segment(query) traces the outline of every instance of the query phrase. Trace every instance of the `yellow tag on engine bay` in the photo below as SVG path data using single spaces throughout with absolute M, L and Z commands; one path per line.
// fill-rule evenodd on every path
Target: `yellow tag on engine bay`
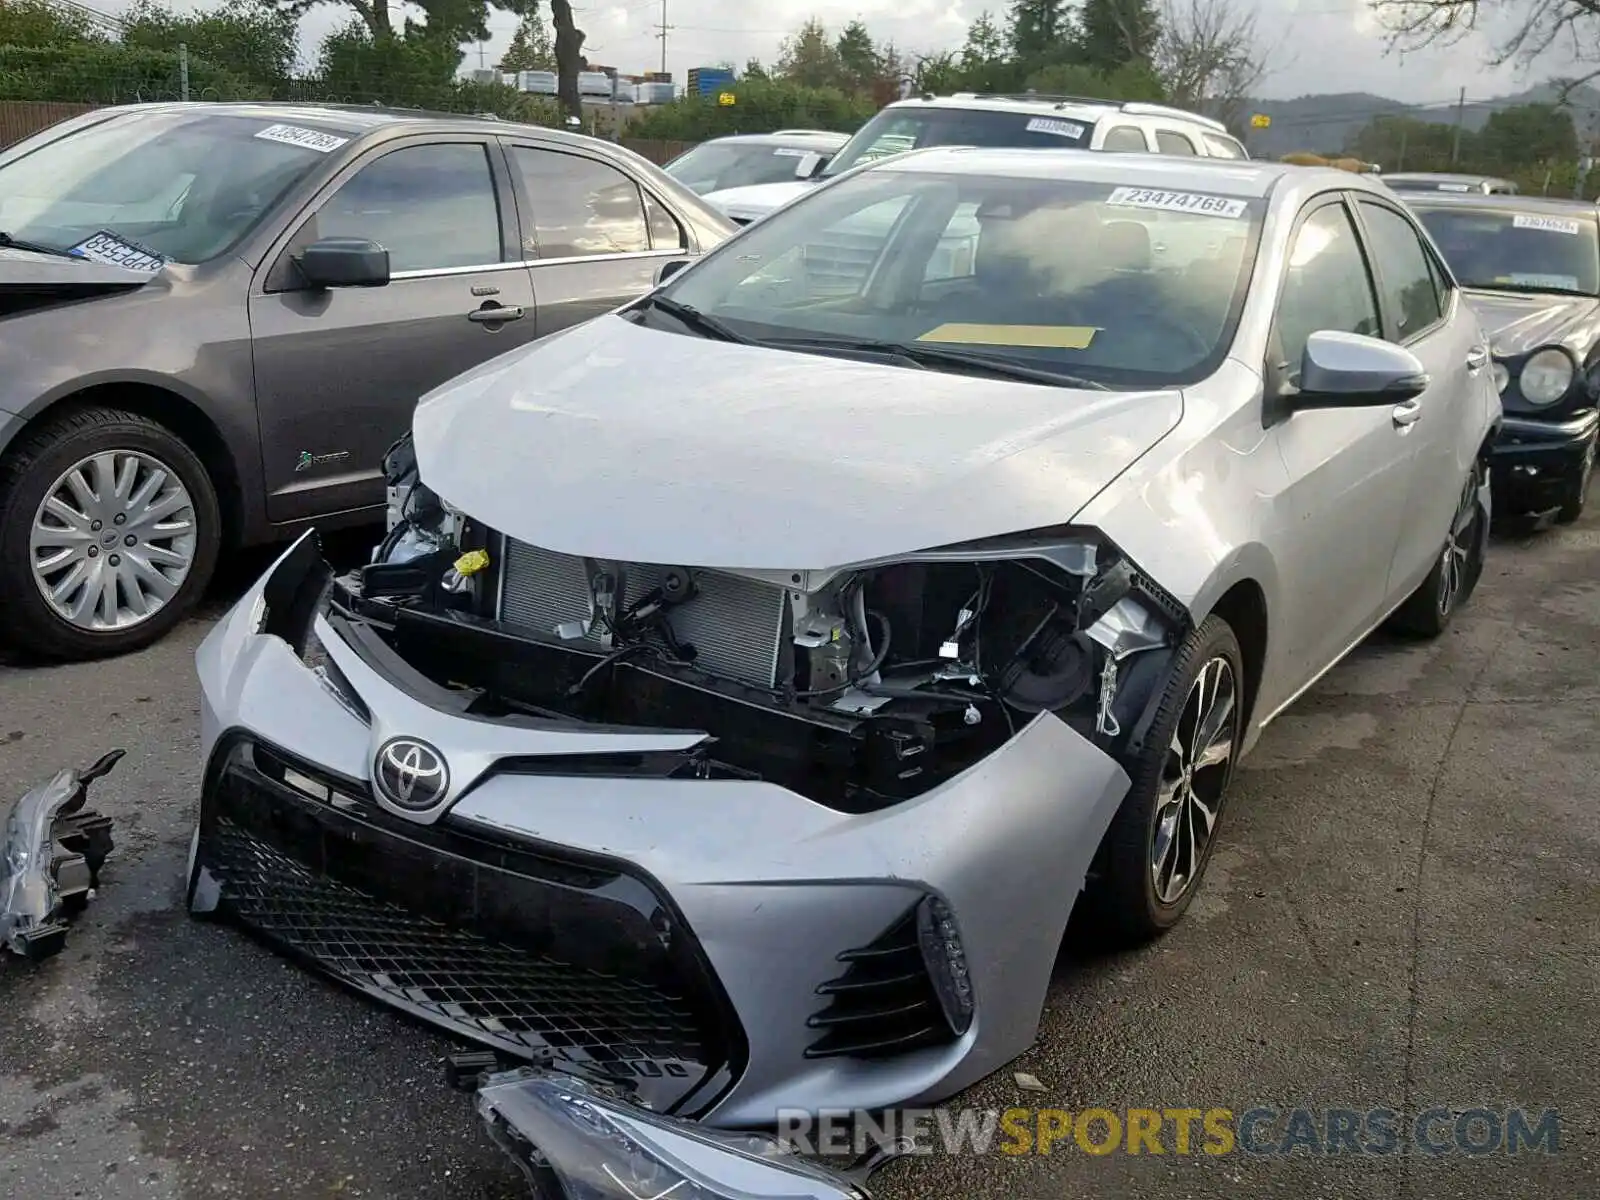
M 999 325 L 948 323 L 928 331 L 917 338 L 918 342 L 1080 350 L 1088 349 L 1100 328 L 1044 325 Z
M 477 573 L 487 567 L 490 563 L 490 557 L 486 550 L 476 549 L 462 554 L 453 564 L 455 571 L 463 577 L 467 577 Z

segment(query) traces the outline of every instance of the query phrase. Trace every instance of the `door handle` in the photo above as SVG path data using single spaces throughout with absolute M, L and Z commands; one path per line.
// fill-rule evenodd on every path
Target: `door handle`
M 1400 429 L 1407 428 L 1419 420 L 1423 413 L 1422 405 L 1416 400 L 1409 400 L 1394 406 L 1392 410 L 1392 419 L 1395 426 Z
M 521 306 L 509 306 L 487 303 L 485 305 L 468 313 L 467 318 L 471 321 L 482 324 L 499 324 L 523 318 L 525 311 Z
M 1488 364 L 1489 354 L 1484 347 L 1478 346 L 1471 349 L 1468 353 L 1465 360 L 1468 371 L 1474 373 L 1480 370 Z

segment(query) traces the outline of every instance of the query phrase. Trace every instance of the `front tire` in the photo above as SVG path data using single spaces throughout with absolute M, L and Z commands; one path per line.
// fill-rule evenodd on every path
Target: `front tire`
M 149 645 L 165 635 L 194 609 L 214 572 L 221 539 L 221 516 L 214 486 L 198 457 L 167 428 L 141 415 L 98 405 L 65 413 L 24 436 L 0 467 L 0 628 L 25 650 L 57 660 L 82 660 L 124 653 Z
M 1241 650 L 1232 628 L 1214 614 L 1188 635 L 1175 657 L 1154 721 L 1141 751 L 1129 767 L 1131 785 L 1097 853 L 1096 871 L 1084 899 L 1096 933 L 1115 944 L 1129 946 L 1148 942 L 1176 925 L 1192 902 L 1213 849 L 1242 736 L 1246 700 Z

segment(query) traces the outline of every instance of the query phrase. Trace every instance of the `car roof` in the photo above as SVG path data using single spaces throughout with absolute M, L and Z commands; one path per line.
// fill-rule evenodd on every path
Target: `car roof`
M 1506 194 L 1427 193 L 1409 193 L 1404 203 L 1414 207 L 1444 208 L 1491 209 L 1512 212 L 1543 213 L 1570 215 L 1582 214 L 1592 217 L 1597 215 L 1597 202 L 1550 197 Z
M 1085 120 L 1097 120 L 1113 113 L 1160 118 L 1195 124 L 1234 140 L 1223 122 L 1203 115 L 1160 104 L 1089 97 L 1028 92 L 1024 93 L 955 93 L 944 95 L 927 94 L 894 102 L 885 107 L 892 109 L 924 107 L 979 111 L 1052 113 L 1076 116 Z
M 839 147 L 850 138 L 847 134 L 824 131 L 781 131 L 776 133 L 734 134 L 708 139 L 704 144 L 720 144 L 727 143 L 784 146 L 826 146 Z
M 492 114 L 449 113 L 407 108 L 346 104 L 311 104 L 260 102 L 161 102 L 116 106 L 100 110 L 101 114 L 141 112 L 174 112 L 203 110 L 218 115 L 297 123 L 314 126 L 330 125 L 364 134 L 378 129 L 411 126 L 425 128 L 513 129 L 533 132 L 579 143 L 591 144 L 596 140 L 555 128 L 507 121 Z
M 1366 191 L 1378 195 L 1388 195 L 1387 190 L 1370 182 L 1372 178 L 1330 167 L 1311 167 L 1252 160 L 1107 153 L 1075 149 L 1049 150 L 1009 148 L 937 147 L 903 153 L 866 166 L 865 170 L 964 174 L 1029 179 L 1066 179 L 1177 191 L 1199 191 L 1249 199 L 1266 197 L 1283 179 L 1291 181 L 1297 194 L 1333 189 Z
M 1497 176 L 1463 173 L 1431 172 L 1396 172 L 1382 176 L 1389 182 L 1399 180 L 1432 183 L 1508 183 L 1513 182 Z

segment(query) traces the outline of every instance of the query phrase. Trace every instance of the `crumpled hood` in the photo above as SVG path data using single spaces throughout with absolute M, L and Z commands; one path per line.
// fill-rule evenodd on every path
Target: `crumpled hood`
M 1588 341 L 1600 320 L 1600 304 L 1594 298 L 1553 294 L 1528 295 L 1465 289 L 1463 294 L 1489 336 L 1493 353 L 1500 357 L 1515 357 L 1547 344 L 1572 344 L 1581 357 L 1588 347 L 1576 343 Z
M 64 295 L 137 288 L 149 282 L 154 275 L 82 259 L 43 254 L 0 246 L 0 290 L 37 291 L 57 292 Z
M 819 181 L 796 180 L 723 189 L 705 194 L 701 199 L 732 219 L 749 221 L 762 217 L 794 199 L 809 192 Z
M 413 422 L 421 480 L 453 506 L 512 537 L 556 551 L 616 560 L 741 569 L 826 569 L 973 539 L 1066 523 L 1124 469 L 1174 428 L 1183 414 L 1180 392 L 1093 392 L 726 343 L 639 327 L 618 316 L 605 316 L 553 339 L 505 354 L 423 397 Z

